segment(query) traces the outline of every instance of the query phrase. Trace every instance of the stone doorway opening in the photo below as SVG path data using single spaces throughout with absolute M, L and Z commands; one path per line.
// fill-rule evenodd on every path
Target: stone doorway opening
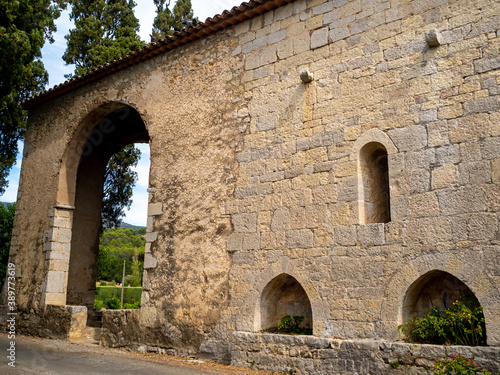
M 263 289 L 258 307 L 258 314 L 260 317 L 260 325 L 259 330 L 265 330 L 277 327 L 283 317 L 287 316 L 299 316 L 304 318 L 300 327 L 312 331 L 313 325 L 313 321 L 311 304 L 306 292 L 300 283 L 293 277 L 287 274 L 281 274 L 271 280 Z
M 96 326 L 93 311 L 95 294 L 99 248 L 99 241 L 102 227 L 101 214 L 106 167 L 111 157 L 126 146 L 132 144 L 149 142 L 149 137 L 145 124 L 137 110 L 131 107 L 113 103 L 113 105 L 105 105 L 92 112 L 84 121 L 78 134 L 74 138 L 68 149 L 68 154 L 61 167 L 61 175 L 65 178 L 62 191 L 57 192 L 59 196 L 67 197 L 66 207 L 72 210 L 71 221 L 71 237 L 69 245 L 69 261 L 66 259 L 66 272 L 65 305 L 86 307 L 88 318 L 87 324 Z

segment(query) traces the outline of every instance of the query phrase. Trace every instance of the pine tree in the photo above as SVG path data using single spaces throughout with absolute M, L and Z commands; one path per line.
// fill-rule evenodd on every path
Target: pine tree
M 108 62 L 121 57 L 145 45 L 138 36 L 139 22 L 132 11 L 136 5 L 133 0 L 69 0 L 72 7 L 70 18 L 75 22 L 75 26 L 66 37 L 67 41 L 67 48 L 63 56 L 64 61 L 68 64 L 75 64 L 75 75 L 81 75 Z M 133 188 L 137 179 L 137 174 L 131 168 L 137 164 L 140 157 L 140 150 L 131 144 L 112 156 L 108 163 L 105 178 L 104 194 L 102 208 L 102 221 L 104 229 L 118 226 L 126 208 L 130 208 Z
M 48 74 L 40 60 L 42 48 L 46 40 L 53 42 L 52 34 L 56 29 L 54 21 L 60 14 L 58 6 L 52 2 L 44 0 L 0 0 L 0 194 L 3 194 L 7 185 L 7 178 L 11 168 L 15 162 L 18 149 L 17 144 L 24 136 L 27 114 L 20 106 L 20 102 L 43 91 L 48 81 Z M 60 5 L 65 8 L 61 0 Z
M 180 30 L 184 27 L 183 21 L 189 21 L 193 20 L 193 12 L 191 2 L 190 0 L 177 0 L 172 11 L 169 8 L 170 4 L 170 0 L 154 0 L 154 2 L 157 7 L 157 13 L 153 25 L 152 36 L 156 39 L 161 39 L 168 35 L 172 35 L 175 31 L 175 29 Z

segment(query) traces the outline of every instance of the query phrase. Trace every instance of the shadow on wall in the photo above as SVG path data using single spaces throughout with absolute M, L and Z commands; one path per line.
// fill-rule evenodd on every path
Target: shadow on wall
M 313 324 L 311 303 L 304 289 L 298 281 L 293 277 L 287 274 L 281 274 L 273 279 L 266 285 L 261 294 L 260 303 L 260 330 L 277 327 L 283 317 L 287 315 L 292 316 L 299 316 L 304 317 L 301 327 L 308 329 L 312 329 Z
M 435 270 L 427 273 L 415 281 L 409 288 L 405 296 L 403 303 L 403 321 L 408 321 L 422 313 L 430 310 L 434 307 L 438 307 L 441 310 L 448 308 L 456 301 L 465 296 L 471 296 L 479 306 L 479 302 L 472 291 L 464 283 L 454 276 L 446 272 Z

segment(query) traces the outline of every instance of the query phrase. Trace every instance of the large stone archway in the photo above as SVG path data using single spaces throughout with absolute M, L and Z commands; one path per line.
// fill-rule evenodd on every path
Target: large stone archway
M 94 298 L 99 238 L 101 226 L 101 209 L 104 179 L 107 163 L 112 155 L 128 144 L 148 142 L 149 138 L 145 124 L 140 115 L 135 109 L 117 102 L 103 104 L 90 112 L 80 123 L 67 146 L 60 168 L 57 201 L 52 213 L 51 237 L 46 238 L 47 256 L 49 263 L 44 300 L 46 304 L 67 305 L 84 305 L 91 311 Z

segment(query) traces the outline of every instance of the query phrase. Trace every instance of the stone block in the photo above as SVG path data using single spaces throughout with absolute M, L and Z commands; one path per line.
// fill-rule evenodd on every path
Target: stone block
M 233 226 L 235 232 L 246 233 L 253 233 L 257 231 L 257 215 L 256 211 L 251 213 L 247 213 L 233 214 L 231 217 Z
M 480 144 L 481 154 L 484 159 L 495 159 L 500 157 L 500 137 L 487 137 L 483 139 L 482 139 Z
M 296 230 L 290 230 L 286 231 L 286 247 L 290 249 L 301 248 L 309 248 L 313 246 L 313 232 L 309 229 L 300 229 Z
M 243 235 L 242 250 L 256 250 L 260 249 L 260 233 L 251 233 Z
M 257 118 L 256 125 L 258 131 L 264 131 L 271 130 L 276 128 L 276 115 L 274 114 L 271 114 L 263 116 Z
M 401 128 L 393 129 L 388 132 L 389 137 L 392 139 L 395 145 L 399 151 L 416 151 L 424 148 L 427 144 L 427 132 L 424 126 L 418 125 L 414 125 Z
M 240 252 L 236 252 L 233 256 L 233 260 L 234 264 L 240 264 L 249 266 L 253 264 L 254 262 L 254 256 L 252 253 L 248 252 L 238 251 Z
M 360 244 L 366 246 L 380 246 L 385 244 L 385 225 L 382 223 L 377 223 L 373 224 L 359 225 L 357 228 L 357 237 Z
M 500 55 L 496 54 L 495 55 L 486 57 L 481 59 L 477 60 L 474 61 L 474 68 L 476 73 L 482 73 L 494 70 L 500 68 Z
M 148 216 L 157 216 L 162 214 L 163 212 L 163 204 L 160 202 L 156 203 L 150 203 L 148 206 Z
M 448 215 L 465 214 L 475 212 L 486 211 L 485 194 L 483 190 L 471 188 L 460 189 L 452 191 L 438 192 L 437 194 L 440 210 L 442 215 Z
M 350 32 L 348 28 L 345 26 L 341 26 L 343 27 L 338 27 L 333 29 L 329 31 L 329 36 L 332 42 L 333 43 L 340 40 L 344 39 L 350 36 Z
M 461 185 L 467 185 L 469 184 L 474 185 L 491 182 L 491 166 L 489 161 L 476 161 L 470 162 L 460 163 L 458 167 L 458 183 Z
M 47 281 L 45 289 L 45 293 L 65 293 L 64 287 L 67 281 L 67 272 L 61 271 L 49 271 L 47 274 Z
M 57 231 L 59 232 L 58 237 L 58 242 L 61 243 L 71 243 L 72 231 L 71 229 L 65 229 L 61 228 Z
M 498 111 L 500 109 L 500 105 L 499 100 L 497 96 L 493 96 L 489 97 L 479 98 L 478 99 L 470 101 L 464 103 L 464 108 L 465 114 L 477 113 L 490 112 Z
M 268 40 L 269 44 L 272 44 L 277 43 L 285 39 L 287 35 L 287 34 L 286 30 L 282 29 L 269 34 L 268 36 Z
M 277 231 L 286 230 L 290 229 L 290 217 L 289 210 L 286 208 L 282 208 L 284 209 L 279 209 L 275 211 L 274 211 L 271 223 L 271 230 L 273 231 Z
M 145 234 L 145 238 L 146 242 L 151 243 L 157 240 L 158 236 L 158 232 L 150 232 Z
M 351 35 L 359 34 L 367 29 L 367 26 L 366 19 L 361 19 L 351 23 L 350 27 Z
M 334 230 L 334 234 L 335 244 L 342 246 L 355 246 L 357 239 L 356 226 L 336 226 Z
M 157 258 L 152 255 L 152 253 L 145 253 L 144 258 L 144 269 L 149 269 L 156 268 L 157 266 Z
M 312 35 L 311 36 L 311 49 L 315 49 L 326 45 L 328 44 L 329 27 L 323 27 L 323 28 L 313 31 Z

